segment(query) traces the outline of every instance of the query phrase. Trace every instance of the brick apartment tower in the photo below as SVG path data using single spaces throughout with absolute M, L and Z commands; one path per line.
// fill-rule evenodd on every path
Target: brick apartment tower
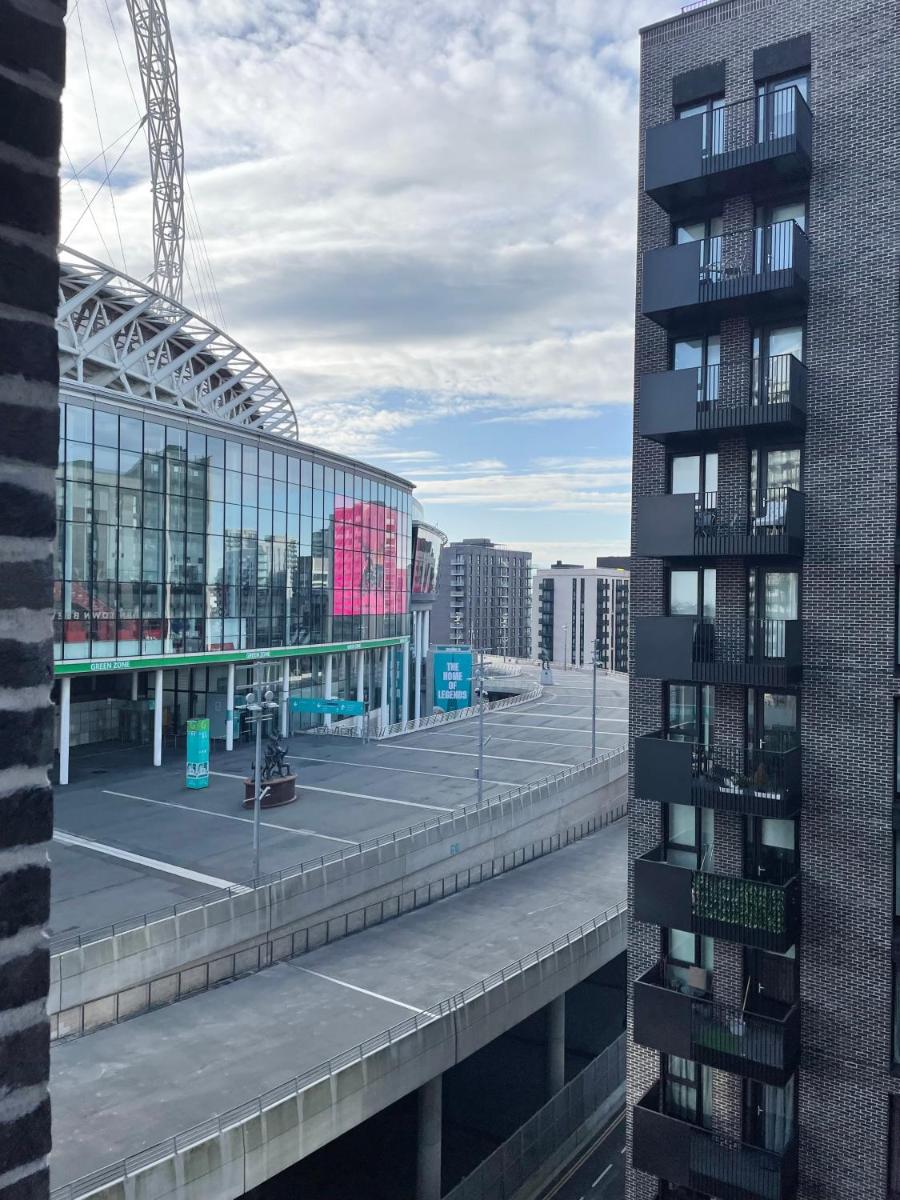
M 896 0 L 717 0 L 643 30 L 632 583 L 633 649 L 630 720 L 633 794 L 630 829 L 629 1199 L 717 1197 L 726 1200 L 877 1200 L 900 1197 L 900 1062 L 898 989 L 892 957 L 897 779 L 897 522 L 900 41 Z
M 55 515 L 54 486 L 58 436 L 58 369 L 56 328 L 60 94 L 65 64 L 64 3 L 51 0 L 0 0 L 0 441 L 0 668 L 0 1077 L 0 1200 L 38 1200 L 49 1192 L 47 1157 L 50 1148 L 49 1029 L 45 1011 L 49 973 L 48 946 L 42 930 L 49 912 L 50 878 L 47 850 L 52 831 L 52 795 L 47 781 L 52 749 L 50 689 L 52 666 L 52 551 Z

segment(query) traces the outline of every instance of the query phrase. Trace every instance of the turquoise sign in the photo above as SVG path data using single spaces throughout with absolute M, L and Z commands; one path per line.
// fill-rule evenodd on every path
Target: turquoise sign
M 364 702 L 360 701 L 336 698 L 298 697 L 290 697 L 290 708 L 292 712 L 327 714 L 349 716 L 358 716 L 363 714 L 365 710 Z
M 468 707 L 472 704 L 473 653 L 469 646 L 458 647 L 436 646 L 433 652 L 433 706 L 435 711 L 446 712 Z
M 187 787 L 196 789 L 209 787 L 210 722 L 208 718 L 194 718 L 187 721 L 187 756 L 186 783 Z

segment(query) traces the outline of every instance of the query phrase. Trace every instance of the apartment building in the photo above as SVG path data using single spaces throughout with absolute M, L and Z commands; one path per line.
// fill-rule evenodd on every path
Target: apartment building
M 432 618 L 431 644 L 470 644 L 491 653 L 526 658 L 531 657 L 531 552 L 506 549 L 483 537 L 451 543 L 441 550 L 437 592 Z
M 558 562 L 549 567 L 535 571 L 533 590 L 531 643 L 536 656 L 561 666 L 581 666 L 591 664 L 595 643 L 600 666 L 623 673 L 628 670 L 629 576 L 626 570 L 591 568 Z

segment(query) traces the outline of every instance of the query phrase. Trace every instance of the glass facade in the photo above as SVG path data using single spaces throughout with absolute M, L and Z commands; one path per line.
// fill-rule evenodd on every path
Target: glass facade
M 435 590 L 439 549 L 438 538 L 417 525 L 414 529 L 414 551 L 412 589 L 413 595 L 432 595 Z
M 120 412 L 68 402 L 61 406 L 60 463 L 57 475 L 54 648 L 57 659 L 107 658 L 344 642 L 408 634 L 412 539 L 409 492 L 347 463 L 344 468 L 314 459 L 289 443 L 204 421 L 159 421 L 141 413 Z

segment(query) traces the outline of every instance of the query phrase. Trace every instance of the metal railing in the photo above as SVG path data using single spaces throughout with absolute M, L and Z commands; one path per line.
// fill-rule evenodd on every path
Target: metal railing
M 788 486 L 779 486 L 766 489 L 746 507 L 741 506 L 727 507 L 721 502 L 719 492 L 708 492 L 697 495 L 695 509 L 695 532 L 701 536 L 744 535 L 765 536 L 783 532 L 788 520 L 788 506 L 791 495 L 801 495 L 797 490 Z
M 794 404 L 805 409 L 807 388 L 807 371 L 805 365 L 794 355 L 790 353 L 767 357 L 755 357 L 752 361 L 751 406 Z
M 783 659 L 791 648 L 794 634 L 800 627 L 800 621 L 761 618 L 746 620 L 697 619 L 693 629 L 692 652 L 694 662 L 709 664 L 720 663 L 733 665 Z
M 50 940 L 50 954 L 58 954 L 219 903 L 226 899 L 244 895 L 251 891 L 265 888 L 336 863 L 342 863 L 387 845 L 393 845 L 421 834 L 435 833 L 437 838 L 452 833 L 474 815 L 485 815 L 488 821 L 505 808 L 512 809 L 518 804 L 529 805 L 620 758 L 624 764 L 626 753 L 625 748 L 606 751 L 593 760 L 546 776 L 539 780 L 513 787 L 483 802 L 464 805 L 450 814 L 439 816 L 326 853 L 227 889 L 213 890 L 188 899 L 101 927 L 57 936 Z
M 495 1150 L 471 1173 L 445 1194 L 443 1200 L 509 1200 L 568 1139 L 625 1083 L 626 1035 L 622 1034 Z
M 761 748 L 750 745 L 744 748 L 725 746 L 709 748 L 696 743 L 694 747 L 693 775 L 706 785 L 718 789 L 727 788 L 739 791 L 753 790 L 760 794 L 783 796 L 799 786 L 800 770 L 800 748 L 795 746 L 781 751 Z
M 368 736 L 381 740 L 425 730 L 477 716 L 480 707 L 476 704 L 460 709 L 437 713 L 424 717 L 398 721 L 382 727 L 380 723 L 380 711 L 371 711 Z M 360 729 L 358 724 L 359 718 L 350 717 L 327 726 L 316 727 L 305 731 L 306 735 L 320 735 L 362 738 L 366 736 L 365 718 Z M 484 705 L 484 713 L 494 713 L 539 699 L 543 691 L 542 684 L 537 684 L 526 692 L 494 701 L 487 701 Z
M 748 148 L 755 146 L 767 148 L 771 143 L 811 128 L 811 113 L 801 92 L 794 84 L 748 98 L 712 108 L 704 114 L 702 150 L 705 172 L 725 170 L 732 166 L 739 166 L 746 162 Z
M 76 1200 L 130 1177 L 154 1164 L 176 1156 L 180 1152 L 255 1118 L 284 1101 L 410 1036 L 414 1036 L 423 1028 L 452 1014 L 548 958 L 585 940 L 593 933 L 601 930 L 610 922 L 620 918 L 624 925 L 627 903 L 623 901 L 481 980 L 374 1036 L 244 1103 L 218 1114 L 152 1146 L 53 1190 L 50 1200 Z
M 797 222 L 792 219 L 752 228 L 716 235 L 703 239 L 700 252 L 700 285 L 717 286 L 738 283 L 756 277 L 805 265 L 795 259 L 795 244 L 806 246 L 806 235 Z

